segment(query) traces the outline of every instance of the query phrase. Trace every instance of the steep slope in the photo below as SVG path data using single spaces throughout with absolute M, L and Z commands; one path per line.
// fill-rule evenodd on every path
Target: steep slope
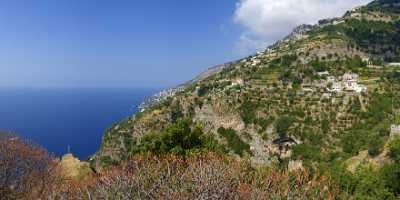
M 344 160 L 356 155 L 361 151 L 368 150 L 372 156 L 381 153 L 385 143 L 390 139 L 390 126 L 400 122 L 395 114 L 400 108 L 399 96 L 400 80 L 399 66 L 392 62 L 400 62 L 400 5 L 398 0 L 380 0 L 347 12 L 343 17 L 323 20 L 316 26 L 305 25 L 298 27 L 292 34 L 257 54 L 210 70 L 187 84 L 173 95 L 137 114 L 109 128 L 104 135 L 102 147 L 93 158 L 98 166 L 116 163 L 135 153 L 134 148 L 140 144 L 144 136 L 160 132 L 183 117 L 193 122 L 193 126 L 200 126 L 206 135 L 212 136 L 232 154 L 238 157 L 249 157 L 253 163 L 269 163 L 276 160 L 283 162 L 291 160 L 302 160 L 309 163 L 325 160 Z

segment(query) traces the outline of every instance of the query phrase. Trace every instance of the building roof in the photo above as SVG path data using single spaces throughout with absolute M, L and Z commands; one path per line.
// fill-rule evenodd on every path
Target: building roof
M 293 143 L 297 144 L 297 142 L 293 139 L 291 137 L 287 137 L 288 136 L 284 137 L 281 137 L 277 139 L 273 140 L 273 144 L 277 144 L 279 145 L 285 143 Z

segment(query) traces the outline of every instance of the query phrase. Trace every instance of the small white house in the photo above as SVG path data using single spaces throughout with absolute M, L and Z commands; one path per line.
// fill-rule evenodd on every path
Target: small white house
M 349 91 L 353 91 L 359 93 L 360 93 L 367 90 L 368 89 L 364 86 L 358 84 L 358 81 L 359 75 L 354 73 L 347 73 L 342 76 L 344 77 L 342 77 L 345 90 Z
M 331 93 L 323 93 L 322 96 L 323 99 L 330 99 L 331 97 Z
M 343 81 L 358 81 L 359 75 L 355 73 L 345 73 L 342 78 L 343 78 Z
M 391 135 L 390 133 L 391 137 L 397 136 L 400 136 L 400 125 L 398 125 L 392 124 L 391 127 Z
M 315 91 L 311 88 L 307 87 L 302 89 L 304 90 L 302 91 L 307 92 L 313 92 Z
M 239 85 L 240 86 L 244 84 L 244 83 L 243 79 L 237 78 L 235 80 L 234 78 L 231 82 L 231 86 L 235 86 Z
M 343 87 L 341 82 L 333 82 L 332 87 L 333 88 L 329 91 L 334 92 L 341 92 L 343 91 Z
M 329 72 L 327 71 L 322 71 L 324 72 L 319 72 L 317 73 L 319 77 L 320 76 L 328 76 L 329 74 Z
M 400 66 L 400 63 L 388 63 L 388 66 L 393 67 L 395 67 Z
M 255 66 L 261 63 L 262 62 L 258 59 L 252 59 L 252 66 Z

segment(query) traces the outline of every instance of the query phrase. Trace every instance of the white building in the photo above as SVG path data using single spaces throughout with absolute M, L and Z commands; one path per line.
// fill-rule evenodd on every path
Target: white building
M 394 124 L 392 125 L 391 126 L 391 132 L 390 136 L 392 137 L 396 136 L 400 136 L 400 125 L 396 125 Z
M 231 82 L 231 86 L 238 86 L 236 85 L 242 86 L 244 83 L 243 79 L 237 78 L 235 80 L 234 78 Z
M 388 63 L 388 66 L 395 67 L 396 66 L 400 66 L 400 63 Z
M 359 75 L 354 73 L 345 73 L 342 78 L 343 78 L 344 81 L 358 81 Z
M 322 96 L 323 99 L 330 99 L 331 97 L 331 93 L 323 93 Z
M 332 87 L 333 88 L 329 91 L 334 92 L 338 92 L 338 93 L 343 91 L 343 86 L 341 82 L 333 82 Z
M 329 74 L 329 72 L 327 71 L 322 71 L 324 72 L 319 72 L 317 73 L 319 77 L 320 76 L 328 76 Z
M 252 59 L 252 66 L 255 66 L 261 63 L 261 61 L 257 59 Z
M 313 92 L 315 91 L 311 88 L 307 87 L 302 89 L 304 90 L 302 91 L 307 92 Z
M 355 12 L 362 8 L 362 6 L 357 6 L 355 7 L 350 11 Z
M 345 73 L 342 78 L 345 90 L 349 91 L 353 91 L 359 93 L 365 91 L 366 91 L 367 88 L 364 86 L 358 84 L 358 81 L 359 75 L 354 73 Z

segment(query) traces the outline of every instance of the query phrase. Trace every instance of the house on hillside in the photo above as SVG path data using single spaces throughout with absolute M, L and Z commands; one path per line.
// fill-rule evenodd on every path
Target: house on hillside
M 345 90 L 349 91 L 353 91 L 359 93 L 365 91 L 366 91 L 367 88 L 364 86 L 358 84 L 358 81 L 359 75 L 354 73 L 345 73 L 342 78 Z
M 256 66 L 260 64 L 261 62 L 261 60 L 254 58 L 252 60 L 252 64 L 250 65 L 255 66 Z
M 351 11 L 353 12 L 356 12 L 362 8 L 362 6 L 358 6 L 354 7 Z
M 321 72 L 317 72 L 317 75 L 322 77 L 323 76 L 329 76 L 329 72 L 328 71 L 325 71 Z
M 330 92 L 334 92 L 339 93 L 343 91 L 343 86 L 341 82 L 333 82 L 330 90 L 328 89 Z
M 298 143 L 297 141 L 290 137 L 286 136 L 282 137 L 281 137 L 272 141 L 272 144 L 268 146 L 268 149 L 270 153 L 275 154 L 279 154 L 281 158 L 287 158 L 291 156 L 291 150 L 292 146 L 297 145 Z
M 391 126 L 391 130 L 390 137 L 400 136 L 400 125 L 392 124 Z
M 400 63 L 396 63 L 392 62 L 394 63 L 388 63 L 388 66 L 393 67 L 400 67 Z

